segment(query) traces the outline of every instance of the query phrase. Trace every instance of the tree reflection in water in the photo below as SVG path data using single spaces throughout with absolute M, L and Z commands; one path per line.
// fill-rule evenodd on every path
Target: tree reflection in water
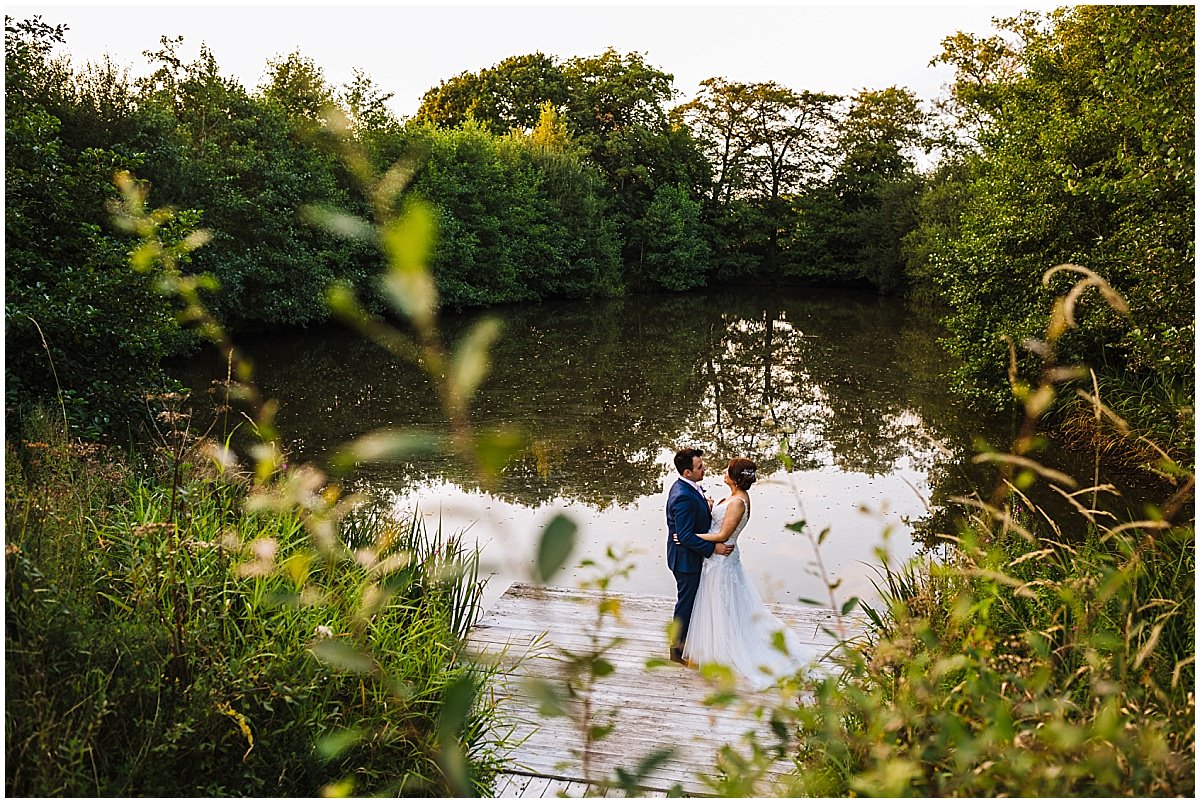
M 844 518 L 861 505 L 892 504 L 891 528 L 903 531 L 900 558 L 917 547 L 908 540 L 911 522 L 925 515 L 917 491 L 936 504 L 979 472 L 970 462 L 971 435 L 982 434 L 1004 444 L 995 427 L 954 402 L 938 377 L 948 366 L 935 320 L 894 299 L 825 290 L 765 289 L 518 306 L 490 311 L 502 320 L 505 334 L 493 351 L 493 370 L 473 401 L 473 418 L 481 428 L 514 425 L 528 434 L 531 445 L 508 465 L 496 487 L 484 489 L 466 466 L 445 455 L 361 468 L 353 481 L 434 510 L 451 499 L 483 501 L 478 517 L 502 510 L 521 528 L 531 528 L 540 508 L 567 509 L 585 528 L 591 523 L 593 547 L 612 539 L 638 542 L 650 556 L 651 577 L 670 577 L 658 569 L 662 491 L 671 474 L 670 457 L 680 444 L 700 446 L 717 472 L 732 455 L 750 456 L 769 480 L 787 478 L 777 457 L 780 439 L 787 436 L 795 463 L 791 477 L 810 498 L 807 513 L 850 530 L 842 539 L 867 545 L 844 554 L 845 563 L 869 562 L 882 525 Z M 300 457 L 319 460 L 337 445 L 379 427 L 438 430 L 444 423 L 430 387 L 419 372 L 349 333 L 326 328 L 245 343 L 258 365 L 258 381 L 268 395 L 281 401 L 278 423 Z M 761 537 L 773 541 L 759 559 L 793 553 L 790 572 L 800 573 L 807 559 L 773 530 L 800 516 L 788 488 L 766 482 L 756 487 L 755 525 Z M 176 372 L 197 390 L 224 373 L 224 366 L 193 363 Z M 477 314 L 445 317 L 445 334 L 452 341 Z M 868 569 L 860 566 L 857 591 L 869 594 Z M 788 578 L 786 594 L 812 585 Z M 724 489 L 715 477 L 708 486 L 714 496 Z

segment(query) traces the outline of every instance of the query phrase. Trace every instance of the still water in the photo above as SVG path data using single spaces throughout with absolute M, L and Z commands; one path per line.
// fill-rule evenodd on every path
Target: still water
M 785 527 L 804 519 L 813 533 L 830 528 L 819 554 L 842 602 L 850 596 L 876 599 L 872 582 L 884 556 L 897 563 L 925 549 L 919 535 L 930 508 L 968 475 L 971 435 L 995 435 L 1004 425 L 981 419 L 948 395 L 940 376 L 949 366 L 936 321 L 895 299 L 828 291 L 774 289 L 515 306 L 488 311 L 502 322 L 504 335 L 493 351 L 493 369 L 472 403 L 472 417 L 477 427 L 519 426 L 533 445 L 509 463 L 496 486 L 485 490 L 462 462 L 440 455 L 364 468 L 355 476 L 357 486 L 385 496 L 401 515 L 418 511 L 430 526 L 469 531 L 482 546 L 483 576 L 490 576 L 485 602 L 496 599 L 512 581 L 528 579 L 539 529 L 560 511 L 579 524 L 579 549 L 560 585 L 596 575 L 575 565 L 586 557 L 604 564 L 607 548 L 631 554 L 636 567 L 613 588 L 673 596 L 675 583 L 665 566 L 665 488 L 675 477 L 670 457 L 683 444 L 701 447 L 714 474 L 703 483 L 712 498 L 725 496 L 719 471 L 732 456 L 747 456 L 758 462 L 760 480 L 752 489 L 752 519 L 738 543 L 746 566 L 766 599 L 787 603 L 806 598 L 828 602 L 812 540 Z M 297 458 L 320 461 L 337 445 L 382 426 L 438 431 L 445 424 L 428 381 L 419 371 L 344 330 L 329 328 L 246 342 L 262 390 L 281 403 L 277 424 Z M 224 366 L 199 359 L 177 371 L 197 392 L 225 373 Z M 468 313 L 443 319 L 449 342 L 480 316 Z M 789 441 L 794 467 L 786 471 L 777 454 L 783 437 Z

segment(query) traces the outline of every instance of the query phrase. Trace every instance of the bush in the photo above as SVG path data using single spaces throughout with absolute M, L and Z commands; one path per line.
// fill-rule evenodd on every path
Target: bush
M 361 794 L 443 795 L 455 791 L 437 763 L 446 737 L 463 740 L 475 789 L 488 789 L 497 762 L 481 734 L 491 715 L 488 706 L 473 707 L 459 729 L 447 733 L 441 709 L 485 672 L 464 661 L 461 644 L 476 615 L 480 585 L 473 574 L 477 554 L 452 538 L 365 509 L 348 519 L 343 530 L 353 548 L 318 559 L 299 511 L 244 511 L 245 487 L 212 473 L 194 454 L 178 487 L 172 488 L 173 465 L 160 463 L 133 468 L 109 454 L 72 444 L 45 427 L 42 441 L 6 444 L 6 765 L 6 794 L 21 796 L 314 796 L 329 784 Z M 362 618 L 361 602 L 376 593 L 370 617 Z M 379 665 L 362 666 L 365 655 Z

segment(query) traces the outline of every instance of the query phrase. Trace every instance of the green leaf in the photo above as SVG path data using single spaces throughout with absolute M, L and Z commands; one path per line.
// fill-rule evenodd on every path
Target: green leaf
M 490 369 L 490 349 L 499 337 L 501 332 L 501 326 L 497 318 L 485 318 L 475 324 L 467 335 L 460 341 L 452 360 L 452 380 L 453 386 L 463 399 L 468 399 L 473 396 L 478 386 L 487 375 Z
M 486 477 L 495 479 L 512 458 L 527 448 L 528 440 L 523 432 L 513 426 L 493 430 L 480 434 L 477 438 L 475 446 L 476 456 Z
M 807 524 L 806 520 L 802 520 L 785 525 L 787 529 L 799 533 L 803 532 Z
M 818 546 L 822 545 L 830 533 L 832 528 L 826 527 L 822 529 L 818 536 Z
M 331 207 L 317 204 L 302 206 L 301 213 L 302 217 L 306 222 L 315 225 L 336 236 L 348 239 L 361 240 L 369 240 L 374 239 L 374 229 L 367 221 Z
M 589 738 L 593 741 L 598 741 L 607 737 L 614 730 L 614 726 L 612 723 L 603 725 L 593 725 L 588 728 L 588 732 Z
M 543 583 L 548 582 L 561 570 L 575 547 L 577 538 L 577 525 L 568 517 L 560 513 L 555 516 L 544 528 L 539 542 L 536 565 L 536 579 Z
M 398 310 L 414 321 L 418 328 L 425 328 L 431 325 L 438 300 L 437 289 L 431 272 L 428 267 L 428 258 L 432 251 L 435 227 L 433 215 L 425 204 L 413 203 L 401 219 L 386 225 L 381 236 L 383 249 L 388 258 L 390 268 L 383 281 L 383 288 Z
M 440 748 L 438 761 L 453 791 L 460 797 L 469 796 L 471 789 L 467 761 L 460 738 L 466 726 L 467 720 L 478 690 L 474 679 L 469 675 L 461 675 L 446 690 L 438 725 Z
M 539 713 L 545 716 L 566 716 L 568 712 L 557 689 L 548 682 L 540 678 L 527 678 L 524 684 L 525 689 L 539 702 Z
M 360 322 L 366 318 L 366 314 L 360 306 L 353 290 L 350 286 L 342 282 L 334 282 L 326 289 L 325 296 L 326 305 L 334 315 L 344 320 L 355 322 Z
M 112 595 L 102 591 L 98 592 L 100 596 L 106 599 L 127 613 L 132 613 L 132 608 L 123 601 Z
M 372 672 L 376 666 L 374 659 L 342 639 L 324 639 L 317 642 L 312 648 L 313 653 L 323 662 L 338 669 L 357 674 L 367 674 Z
M 615 672 L 615 666 L 604 658 L 597 658 L 592 661 L 592 670 L 596 678 L 609 676 Z
M 316 751 L 321 758 L 327 761 L 338 758 L 354 746 L 362 741 L 364 734 L 361 729 L 341 729 L 323 736 L 316 742 Z
M 636 772 L 636 776 L 640 779 L 645 777 L 667 761 L 676 753 L 676 749 L 672 747 L 665 747 L 656 749 L 642 759 L 638 764 Z
M 381 430 L 367 434 L 353 441 L 338 452 L 331 461 L 331 467 L 334 471 L 345 472 L 361 463 L 380 462 L 408 458 L 415 455 L 432 453 L 437 451 L 441 443 L 441 436 L 425 430 L 409 429 L 405 430 Z
M 352 777 L 348 777 L 325 785 L 320 791 L 321 797 L 338 798 L 349 797 L 353 794 L 355 786 L 355 779 Z
M 854 608 L 858 606 L 860 601 L 858 597 L 851 597 L 842 605 L 841 610 L 842 615 L 848 615 Z

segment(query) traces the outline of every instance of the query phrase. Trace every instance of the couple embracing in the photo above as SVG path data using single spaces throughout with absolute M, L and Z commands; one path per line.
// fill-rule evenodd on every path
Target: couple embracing
M 730 459 L 723 477 L 729 495 L 716 504 L 706 497 L 699 484 L 707 472 L 701 449 L 685 448 L 676 453 L 674 463 L 679 477 L 671 488 L 667 499 L 667 563 L 676 578 L 677 596 L 672 630 L 676 635 L 670 651 L 671 660 L 684 665 L 724 664 L 755 689 L 763 689 L 792 674 L 817 656 L 815 649 L 801 644 L 795 634 L 767 609 L 745 573 L 736 543 L 750 516 L 750 488 L 757 479 L 757 464 L 746 458 Z M 783 633 L 783 642 L 777 645 L 775 633 Z

